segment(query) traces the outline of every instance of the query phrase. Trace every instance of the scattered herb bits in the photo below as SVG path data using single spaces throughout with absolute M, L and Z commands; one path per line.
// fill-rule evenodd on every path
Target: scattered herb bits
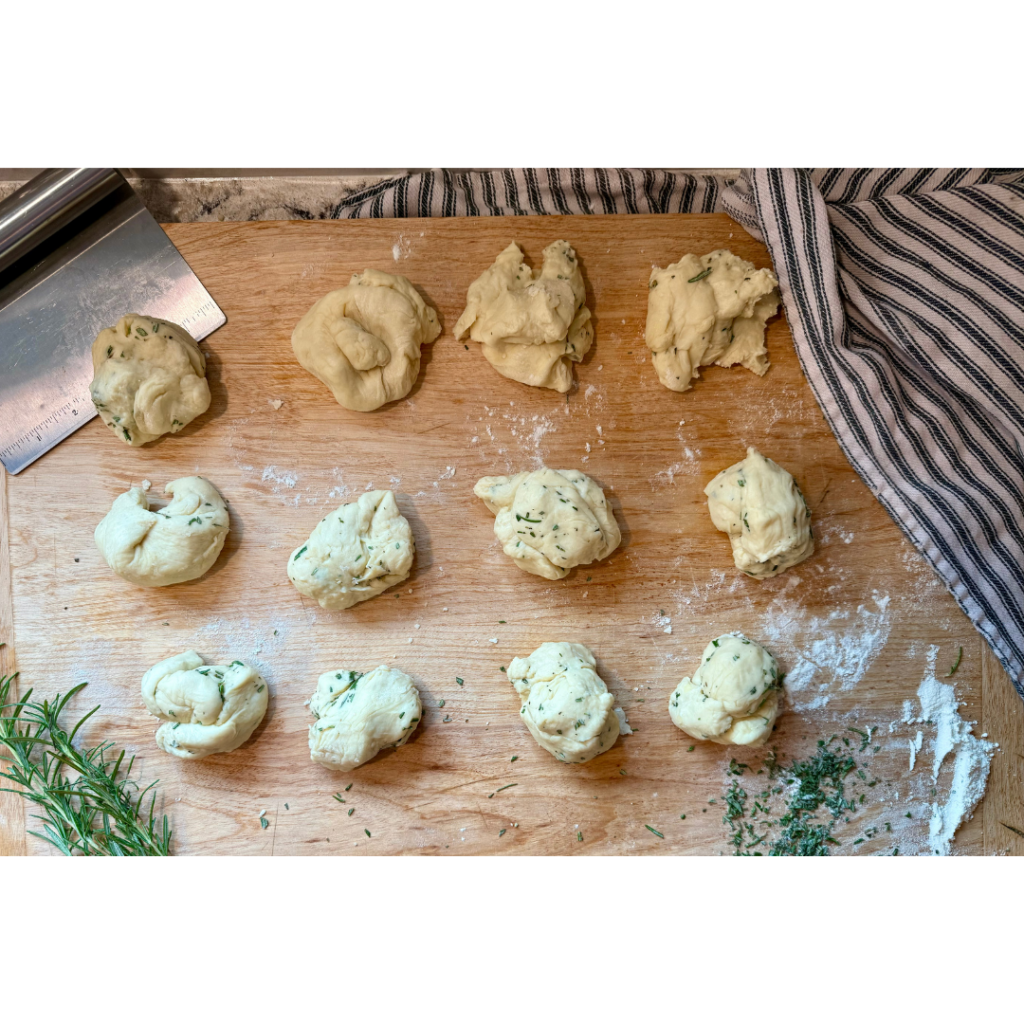
M 364 828 L 364 832 L 367 837 L 370 838 L 372 837 L 370 832 L 369 830 Z
M 644 827 L 649 831 L 659 838 L 664 839 L 664 835 L 660 832 L 649 825 L 645 824 Z

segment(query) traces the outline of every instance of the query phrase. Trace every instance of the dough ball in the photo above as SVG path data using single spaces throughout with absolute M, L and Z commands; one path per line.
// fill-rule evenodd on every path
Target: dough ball
M 604 559 L 616 549 L 621 539 L 620 531 L 602 490 L 593 480 L 579 471 L 543 469 L 507 477 L 484 477 L 474 486 L 474 492 L 496 516 L 494 530 L 506 553 L 525 571 L 552 580 L 563 579 L 573 567 Z
M 775 659 L 762 647 L 739 633 L 720 635 L 705 648 L 700 665 L 692 677 L 684 677 L 669 698 L 669 713 L 674 724 L 693 738 L 728 745 L 761 745 L 767 740 L 779 712 L 779 694 L 782 682 Z
M 594 340 L 590 313 L 585 304 L 585 287 L 574 249 L 561 239 L 544 248 L 542 269 L 536 273 L 523 262 L 523 253 L 513 241 L 498 257 L 493 265 L 469 286 L 466 308 L 455 327 L 455 337 L 460 341 L 467 332 L 472 340 L 481 344 L 484 356 L 502 375 L 525 384 L 567 392 L 573 384 L 571 364 L 582 360 Z
M 204 666 L 204 660 L 192 650 L 160 662 L 146 673 L 142 681 L 142 696 L 149 712 L 166 722 L 156 731 L 156 743 L 166 752 L 185 759 L 198 759 L 214 754 L 232 751 L 246 742 L 261 722 L 267 709 L 269 692 L 266 682 L 255 669 L 237 659 L 227 666 Z
M 309 708 L 318 721 L 309 728 L 310 759 L 336 771 L 349 771 L 371 759 L 382 749 L 401 746 L 409 739 L 421 717 L 422 706 L 418 690 L 409 676 L 395 668 L 382 665 L 366 674 L 345 670 L 327 672 L 320 677 Z
M 203 477 L 188 477 L 169 482 L 164 492 L 173 496 L 171 502 L 162 509 L 150 510 L 147 494 L 143 489 L 135 487 L 117 497 L 108 513 L 96 528 L 94 535 L 98 549 L 111 569 L 120 577 L 138 586 L 147 587 L 168 586 L 201 577 L 211 568 L 222 550 L 229 530 L 229 518 L 226 504 L 217 489 Z
M 545 642 L 527 657 L 513 659 L 506 673 L 521 698 L 521 716 L 537 743 L 561 761 L 576 763 L 587 761 L 611 748 L 620 732 L 620 720 L 613 710 L 614 699 L 595 670 L 596 662 L 588 648 L 580 644 L 561 642 Z
M 177 432 L 208 409 L 211 398 L 206 376 L 206 360 L 196 341 L 181 326 L 157 319 L 130 313 L 120 319 L 115 327 L 102 329 L 92 346 L 94 374 L 89 394 L 103 420 L 121 440 L 132 446 L 143 445 L 166 433 Z
M 299 322 L 292 333 L 292 347 L 300 364 L 329 387 L 340 406 L 357 411 L 371 411 L 407 395 L 419 373 L 422 345 L 433 342 L 441 332 L 436 311 L 426 304 L 406 277 L 369 269 L 353 275 L 348 286 L 331 292 L 315 303 Z
M 331 512 L 315 528 L 307 541 L 288 556 L 288 577 L 299 592 L 315 599 L 326 610 L 341 610 L 374 597 L 409 577 L 415 549 L 409 522 L 399 513 L 393 491 L 371 491 Z
M 778 282 L 771 269 L 755 269 L 754 265 L 725 250 L 717 250 L 703 257 L 690 254 L 664 269 L 655 268 L 650 276 L 645 341 L 653 353 L 652 360 L 662 384 L 674 391 L 688 391 L 700 368 L 715 363 L 722 366 L 742 365 L 762 377 L 769 365 L 764 339 L 766 321 L 779 309 Z
M 785 470 L 750 446 L 744 460 L 719 473 L 705 488 L 709 511 L 715 527 L 729 535 L 736 566 L 750 576 L 761 579 L 772 577 L 809 557 L 814 550 L 809 511 L 804 498 L 792 476 Z

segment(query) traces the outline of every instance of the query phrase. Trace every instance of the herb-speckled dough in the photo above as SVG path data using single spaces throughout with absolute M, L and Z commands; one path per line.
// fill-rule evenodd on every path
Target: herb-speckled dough
M 504 550 L 525 571 L 552 580 L 563 579 L 573 567 L 607 558 L 620 543 L 621 533 L 601 488 L 590 478 L 579 471 L 543 469 L 507 477 L 484 477 L 477 482 L 473 491 L 495 515 L 494 531 Z
M 441 332 L 436 311 L 427 305 L 407 278 L 371 269 L 353 275 L 348 286 L 331 292 L 316 302 L 297 324 L 291 337 L 293 350 L 301 365 L 330 388 L 338 403 L 354 411 L 371 411 L 406 396 L 419 374 L 422 345 L 433 342 Z
M 736 566 L 748 575 L 760 579 L 770 578 L 801 562 L 814 552 L 814 543 L 806 501 L 791 474 L 749 446 L 746 458 L 719 473 L 705 488 L 709 511 L 715 526 L 729 535 Z
M 460 341 L 467 332 L 472 340 L 481 344 L 484 356 L 500 374 L 525 384 L 567 392 L 573 384 L 572 363 L 581 361 L 593 343 L 591 313 L 585 305 L 585 287 L 576 254 L 567 241 L 559 240 L 544 248 L 542 269 L 536 273 L 524 263 L 522 250 L 513 242 L 498 256 L 494 264 L 469 286 L 466 308 L 455 327 L 455 338 Z
M 102 419 L 124 443 L 140 447 L 164 434 L 177 432 L 209 408 L 211 397 L 206 377 L 206 360 L 196 341 L 180 326 L 156 318 L 128 313 L 114 327 L 101 330 L 92 347 L 94 376 L 89 393 Z
M 562 642 L 545 642 L 526 658 L 514 658 L 506 672 L 521 699 L 521 717 L 538 744 L 561 761 L 576 763 L 587 761 L 611 748 L 620 734 L 620 721 L 613 709 L 614 698 L 596 672 L 596 661 L 588 648 L 581 644 Z
M 738 363 L 762 377 L 769 365 L 764 339 L 766 321 L 778 310 L 777 278 L 769 268 L 758 268 L 726 250 L 717 250 L 703 257 L 690 254 L 664 269 L 655 268 L 650 275 L 645 341 L 653 354 L 651 359 L 662 384 L 674 391 L 687 391 L 703 366 L 714 364 L 727 367 Z
M 229 529 L 229 518 L 226 504 L 216 488 L 203 477 L 188 477 L 169 482 L 164 491 L 173 498 L 165 508 L 150 510 L 146 491 L 135 487 L 117 497 L 108 513 L 95 529 L 94 537 L 97 547 L 112 570 L 123 579 L 140 587 L 158 587 L 176 584 L 200 577 L 212 567 L 223 548 Z
M 269 693 L 266 682 L 255 669 L 239 660 L 225 666 L 216 665 L 204 666 L 204 659 L 192 650 L 165 660 L 152 667 L 142 678 L 142 695 L 148 711 L 165 722 L 156 732 L 156 742 L 161 749 L 182 759 L 198 759 L 214 754 L 232 751 L 246 742 L 261 722 L 267 709 Z
M 418 690 L 410 677 L 396 668 L 383 665 L 365 674 L 344 669 L 328 672 L 320 676 L 310 703 L 310 711 L 318 719 L 309 729 L 310 759 L 335 771 L 349 771 L 371 759 L 382 749 L 399 747 L 408 741 L 421 718 L 422 706 Z
M 355 502 L 343 505 L 321 520 L 305 543 L 290 554 L 287 565 L 288 577 L 299 592 L 315 599 L 326 610 L 342 610 L 374 597 L 409 577 L 415 550 L 411 527 L 398 510 L 393 491 L 371 491 L 361 495 Z
M 767 650 L 738 633 L 721 635 L 707 645 L 703 653 L 700 665 L 692 677 L 684 677 L 669 698 L 669 713 L 674 724 L 694 739 L 708 740 L 725 745 L 761 745 L 767 740 L 779 712 L 779 694 L 781 682 L 776 661 Z

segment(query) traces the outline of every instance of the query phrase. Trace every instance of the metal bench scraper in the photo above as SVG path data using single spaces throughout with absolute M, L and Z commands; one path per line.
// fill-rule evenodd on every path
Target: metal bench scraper
M 97 414 L 88 391 L 92 379 L 91 344 L 100 331 L 131 311 L 178 323 L 199 341 L 226 322 L 225 316 L 120 172 L 109 169 L 46 170 L 0 204 L 0 460 L 10 474 L 18 473 Z

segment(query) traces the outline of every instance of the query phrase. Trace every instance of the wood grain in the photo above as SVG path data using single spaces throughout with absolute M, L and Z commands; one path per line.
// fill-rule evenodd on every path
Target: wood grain
M 0 649 L 0 678 L 17 672 L 14 639 L 13 608 L 10 565 L 8 493 L 7 484 L 9 478 L 4 467 L 0 465 L 0 641 L 7 645 Z M 26 853 L 25 814 L 24 799 L 4 791 L 0 796 L 0 856 L 22 855 Z M 11 688 L 11 697 L 15 699 L 18 695 L 18 683 L 16 679 Z
M 940 676 L 964 646 L 956 683 L 964 716 L 1004 744 L 992 773 L 993 797 L 957 835 L 956 852 L 1021 850 L 999 820 L 1020 823 L 1019 763 L 1009 766 L 1010 748 L 1021 750 L 1019 700 L 956 604 L 848 465 L 805 383 L 783 316 L 769 325 L 770 371 L 762 380 L 742 369 L 713 368 L 685 395 L 659 385 L 643 342 L 649 268 L 722 246 L 765 266 L 767 251 L 724 215 L 171 225 L 167 232 L 228 315 L 228 323 L 206 342 L 213 399 L 211 411 L 180 434 L 138 450 L 118 444 L 97 419 L 8 483 L 13 630 L 22 677 L 42 695 L 90 680 L 82 706 L 103 705 L 90 730 L 135 751 L 141 779 L 158 778 L 179 853 L 730 853 L 720 803 L 732 750 L 689 741 L 667 718 L 667 697 L 713 635 L 736 628 L 767 643 L 786 670 L 803 663 L 804 689 L 794 694 L 773 740 L 784 758 L 810 753 L 819 738 L 874 726 L 873 748 L 859 758 L 875 785 L 840 834 L 840 853 L 924 849 L 931 763 L 909 773 L 908 746 L 914 728 L 899 721 L 931 663 Z M 597 338 L 569 398 L 506 380 L 451 335 L 469 284 L 514 237 L 535 264 L 544 245 L 561 236 L 575 244 L 586 278 Z M 288 339 L 295 323 L 315 300 L 367 266 L 405 273 L 439 311 L 445 331 L 424 356 L 420 377 L 408 398 L 369 415 L 349 412 L 295 362 Z M 623 544 L 609 559 L 552 584 L 521 572 L 499 551 L 488 512 L 471 494 L 478 476 L 543 464 L 584 469 L 606 487 L 623 530 Z M 114 577 L 96 551 L 91 532 L 117 494 L 147 478 L 157 495 L 167 481 L 197 472 L 210 478 L 231 502 L 231 535 L 217 566 L 201 581 L 143 592 Z M 324 513 L 371 486 L 392 488 L 417 537 L 417 563 L 408 583 L 350 611 L 329 614 L 291 588 L 283 562 Z M 158 751 L 138 683 L 150 664 L 192 646 L 210 660 L 254 659 L 272 684 L 271 710 L 252 740 L 231 754 L 187 764 Z M 544 641 L 564 639 L 588 644 L 637 732 L 585 766 L 563 766 L 537 747 L 526 732 L 502 667 Z M 741 458 L 750 443 L 795 473 L 814 514 L 818 550 L 808 562 L 770 582 L 751 581 L 733 568 L 727 540 L 710 523 L 702 488 L 716 472 Z M 411 743 L 345 776 L 308 761 L 306 702 L 321 671 L 369 668 L 384 662 L 409 671 L 424 693 L 425 720 Z M 19 836 L 7 834 L 5 851 L 18 852 Z M 949 788 L 948 762 L 934 786 Z M 343 806 L 331 796 L 352 782 Z

